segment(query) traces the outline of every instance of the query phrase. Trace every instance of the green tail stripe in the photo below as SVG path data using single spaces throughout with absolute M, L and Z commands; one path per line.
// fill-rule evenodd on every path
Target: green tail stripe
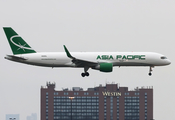
M 17 33 L 10 27 L 3 27 L 5 33 L 9 43 L 11 47 L 12 51 L 14 55 L 17 54 L 23 54 L 32 53 L 36 53 L 36 51 L 31 48 Z

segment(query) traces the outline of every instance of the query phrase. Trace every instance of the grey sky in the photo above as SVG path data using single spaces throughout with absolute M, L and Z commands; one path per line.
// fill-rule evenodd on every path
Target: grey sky
M 22 1 L 16 0 L 0 0 L 0 55 L 0 119 L 5 120 L 5 114 L 20 114 L 20 119 L 25 120 L 27 116 L 33 113 L 37 113 L 38 117 L 38 120 L 40 119 L 40 87 L 45 86 L 47 81 L 56 82 L 56 89 L 60 90 L 67 87 L 69 88 L 79 86 L 84 88 L 93 87 L 107 82 L 111 83 L 113 81 L 120 84 L 120 86 L 128 86 L 130 90 L 138 86 L 154 86 L 154 118 L 157 120 L 171 120 L 175 119 L 175 102 L 174 104 L 175 98 L 174 93 L 175 89 L 174 84 L 175 77 L 174 70 L 175 50 L 174 46 L 175 34 L 175 0 L 112 0 L 108 1 L 100 0 L 71 0 L 73 1 L 57 0 Z M 20 35 L 26 40 L 28 44 L 37 51 L 60 52 L 64 52 L 63 45 L 66 45 L 69 51 L 104 51 L 108 52 L 113 51 L 140 51 L 157 52 L 165 55 L 172 61 L 171 65 L 163 67 L 155 67 L 153 70 L 153 74 L 150 78 L 148 75 L 149 67 L 116 67 L 112 73 L 99 73 L 101 72 L 89 69 L 90 76 L 83 78 L 80 75 L 83 69 L 67 68 L 57 68 L 53 69 L 26 65 L 9 61 L 4 59 L 5 54 L 12 54 L 11 50 L 4 33 L 2 29 L 5 26 L 10 26 Z

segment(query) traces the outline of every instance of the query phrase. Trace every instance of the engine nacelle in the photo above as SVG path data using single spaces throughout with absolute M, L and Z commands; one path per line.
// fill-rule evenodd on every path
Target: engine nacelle
M 113 68 L 113 64 L 111 63 L 100 63 L 99 65 L 94 68 L 95 69 L 100 70 L 102 72 L 112 72 Z

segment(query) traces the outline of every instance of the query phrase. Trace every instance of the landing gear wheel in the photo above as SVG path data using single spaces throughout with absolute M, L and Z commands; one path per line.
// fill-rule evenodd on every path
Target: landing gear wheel
M 85 77 L 85 73 L 82 73 L 81 76 L 84 77 Z
M 87 72 L 84 74 L 87 76 L 89 76 L 89 73 Z
M 147 74 L 150 76 L 153 74 L 151 73 Z
M 87 71 L 86 73 L 82 73 L 81 75 L 82 77 L 89 76 L 89 73 Z

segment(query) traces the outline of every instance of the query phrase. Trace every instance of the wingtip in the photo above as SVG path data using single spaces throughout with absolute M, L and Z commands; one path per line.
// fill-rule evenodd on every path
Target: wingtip
M 69 51 L 68 50 L 65 45 L 63 45 L 66 53 L 67 55 L 67 57 L 72 58 L 73 58 Z
M 67 49 L 65 45 L 63 45 L 65 51 L 66 53 Z

